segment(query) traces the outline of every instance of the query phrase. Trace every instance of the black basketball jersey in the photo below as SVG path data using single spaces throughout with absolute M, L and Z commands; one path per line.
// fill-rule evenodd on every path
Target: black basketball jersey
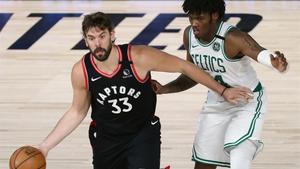
M 150 121 L 154 115 L 156 104 L 156 95 L 151 86 L 151 79 L 150 74 L 144 79 L 140 79 L 131 60 L 130 51 L 130 45 L 126 44 L 124 45 L 118 45 L 117 47 L 119 55 L 119 63 L 113 74 L 108 74 L 97 68 L 94 62 L 94 59 L 91 53 L 87 53 L 82 59 L 82 63 L 86 76 L 86 84 L 88 89 L 91 93 L 91 105 L 92 109 L 91 118 L 96 121 L 98 134 L 111 135 L 122 135 L 135 134 L 145 125 Z

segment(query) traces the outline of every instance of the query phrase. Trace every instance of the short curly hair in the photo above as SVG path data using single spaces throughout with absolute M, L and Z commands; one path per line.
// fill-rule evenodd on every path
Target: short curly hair
M 224 0 L 185 0 L 182 6 L 183 9 L 185 13 L 190 14 L 199 13 L 197 14 L 203 13 L 207 13 L 211 14 L 215 12 L 217 12 L 219 15 L 219 19 L 223 19 L 225 14 L 225 4 Z

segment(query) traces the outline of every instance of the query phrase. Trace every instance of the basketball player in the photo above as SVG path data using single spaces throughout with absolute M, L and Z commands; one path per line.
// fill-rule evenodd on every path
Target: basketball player
M 195 161 L 195 169 L 214 169 L 218 166 L 229 167 L 232 169 L 250 169 L 251 162 L 262 147 L 261 137 L 261 133 L 266 110 L 266 92 L 259 81 L 254 70 L 250 64 L 250 58 L 273 69 L 283 72 L 286 70 L 288 64 L 283 54 L 277 51 L 274 53 L 262 47 L 249 35 L 233 26 L 222 21 L 225 11 L 225 4 L 224 0 L 185 0 L 183 4 L 183 10 L 189 16 L 190 25 L 186 27 L 183 37 L 184 45 L 187 51 L 186 60 L 196 65 L 210 74 L 213 78 L 229 88 L 235 86 L 245 86 L 251 89 L 254 93 L 254 99 L 247 103 L 236 105 L 227 102 L 216 92 L 209 89 L 206 101 L 201 112 L 197 133 L 194 140 L 192 160 Z M 166 93 L 171 93 L 183 91 L 196 85 L 195 81 L 182 74 L 175 80 L 163 86 L 157 82 L 154 81 L 157 91 L 156 92 L 161 94 Z
M 48 151 L 54 147 L 76 128 L 86 116 L 90 105 L 92 109 L 91 116 L 92 120 L 89 131 L 90 140 L 93 150 L 93 163 L 94 169 L 158 169 L 160 164 L 160 125 L 159 118 L 154 115 L 156 106 L 156 95 L 152 88 L 150 72 L 153 71 L 176 72 L 180 72 L 185 74 L 194 80 L 210 88 L 217 93 L 223 96 L 228 102 L 237 103 L 235 99 L 240 98 L 247 99 L 251 98 L 249 89 L 240 87 L 228 89 L 217 82 L 206 73 L 191 63 L 156 49 L 144 46 L 136 46 L 128 44 L 120 45 L 114 45 L 115 35 L 113 26 L 109 18 L 104 13 L 96 12 L 85 16 L 82 25 L 82 30 L 86 44 L 91 51 L 84 55 L 82 59 L 75 64 L 73 68 L 71 78 L 73 89 L 73 101 L 70 108 L 59 121 L 56 126 L 46 139 L 38 146 L 46 157 Z

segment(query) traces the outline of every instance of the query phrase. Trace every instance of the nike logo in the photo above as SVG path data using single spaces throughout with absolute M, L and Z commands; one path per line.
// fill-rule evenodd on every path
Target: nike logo
M 92 83 L 93 82 L 98 80 L 102 77 L 100 76 L 95 78 L 93 76 L 91 79 Z
M 151 125 L 155 125 L 158 121 L 159 120 L 152 122 L 151 120 Z
M 192 48 L 194 48 L 200 45 L 192 45 Z

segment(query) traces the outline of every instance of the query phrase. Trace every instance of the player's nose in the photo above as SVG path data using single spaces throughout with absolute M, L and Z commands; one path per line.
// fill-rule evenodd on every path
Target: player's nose
M 190 21 L 192 26 L 195 27 L 199 26 L 198 25 L 198 23 L 196 19 L 191 19 L 191 21 Z
M 101 47 L 102 43 L 100 39 L 96 39 L 95 43 L 96 47 Z

